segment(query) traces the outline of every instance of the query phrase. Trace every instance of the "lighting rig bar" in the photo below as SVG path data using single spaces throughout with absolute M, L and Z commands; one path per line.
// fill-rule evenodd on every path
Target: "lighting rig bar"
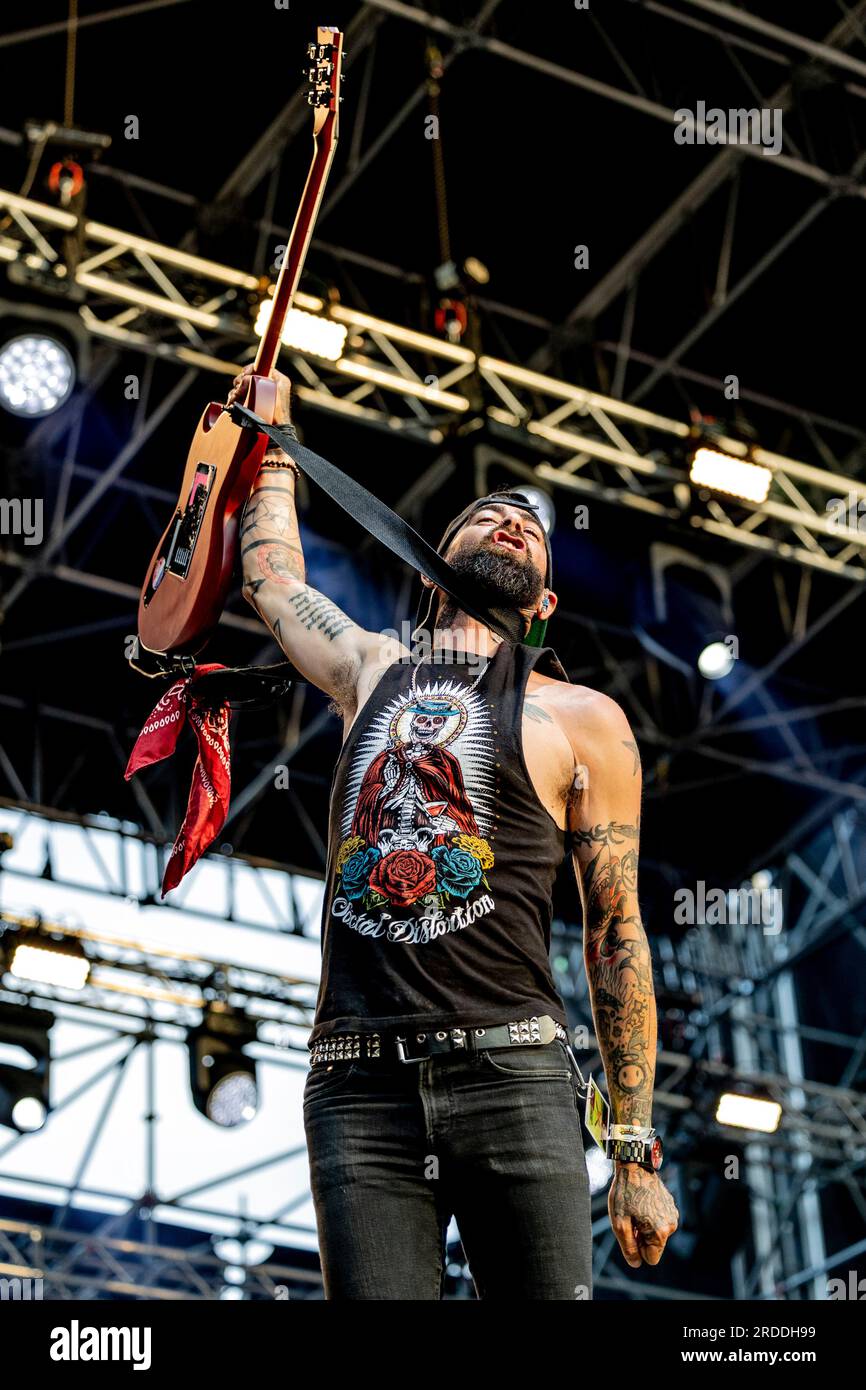
M 810 568 L 862 582 L 866 571 L 866 482 L 713 433 L 712 448 L 771 471 L 770 494 L 758 504 L 690 484 L 688 463 L 696 447 L 707 442 L 695 426 L 358 311 L 299 292 L 294 307 L 347 330 L 342 353 L 333 361 L 293 346 L 282 349 L 292 359 L 296 396 L 307 405 L 437 445 L 459 420 L 483 415 L 493 435 L 546 456 L 533 470 L 541 483 L 693 527 L 697 531 Z M 66 268 L 51 241 L 52 233 L 80 230 L 83 248 L 74 275 L 80 318 L 90 333 L 144 353 L 233 377 L 239 364 L 211 349 L 209 338 L 238 338 L 239 352 L 255 343 L 254 314 L 268 299 L 269 281 L 92 220 L 80 225 L 72 213 L 0 189 L 0 201 L 18 234 L 0 236 L 0 259 L 20 266 L 17 278 L 62 284 Z M 169 324 L 174 340 L 157 337 L 154 319 Z
M 306 1055 L 305 1037 L 312 1025 L 317 984 L 313 981 L 225 963 L 55 923 L 2 911 L 0 915 L 0 996 L 23 997 L 125 1018 L 139 1024 L 187 1027 L 217 993 L 259 1025 L 259 1042 L 288 1054 L 293 1051 Z M 90 968 L 85 984 L 76 988 L 11 974 L 11 958 L 19 939 L 30 942 L 36 934 L 45 936 L 57 952 L 84 948 Z

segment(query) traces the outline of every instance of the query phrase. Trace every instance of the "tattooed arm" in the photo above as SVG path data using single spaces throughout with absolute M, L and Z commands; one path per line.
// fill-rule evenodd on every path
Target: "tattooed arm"
M 325 595 L 306 583 L 304 560 L 295 503 L 295 474 L 290 468 L 268 467 L 265 461 L 252 487 L 241 524 L 240 541 L 243 572 L 243 595 L 265 622 L 283 651 L 302 674 L 336 701 L 346 720 L 351 718 L 357 706 L 359 681 L 371 662 L 397 659 L 386 650 L 386 639 L 359 626 Z M 271 373 L 279 385 L 278 420 L 289 419 L 289 380 L 280 373 Z M 227 400 L 231 404 L 249 367 L 236 380 Z M 272 458 L 280 452 L 269 450 Z
M 579 723 L 573 743 L 577 763 L 584 766 L 581 789 L 568 810 L 575 871 L 584 912 L 584 954 L 597 1037 L 608 1083 L 612 1122 L 651 1127 L 657 1024 L 650 949 L 640 915 L 637 893 L 641 782 L 639 754 L 627 720 L 617 704 L 596 694 L 592 700 L 579 699 Z M 618 1162 L 608 1199 L 611 1222 L 627 1264 L 658 1263 L 668 1238 L 676 1228 L 676 1207 L 658 1175 L 631 1163 Z

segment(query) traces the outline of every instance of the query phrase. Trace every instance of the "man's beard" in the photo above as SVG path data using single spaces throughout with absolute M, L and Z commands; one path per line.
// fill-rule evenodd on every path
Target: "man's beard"
M 532 561 L 491 542 L 485 542 L 473 550 L 462 550 L 451 558 L 450 564 L 457 573 L 473 581 L 480 606 L 522 609 L 533 606 L 539 599 L 544 588 L 544 577 Z M 437 616 L 437 627 L 451 627 L 460 610 L 459 606 L 449 595 L 445 595 Z

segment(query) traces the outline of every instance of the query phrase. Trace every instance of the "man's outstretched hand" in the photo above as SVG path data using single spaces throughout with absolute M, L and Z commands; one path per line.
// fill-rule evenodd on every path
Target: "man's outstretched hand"
M 278 397 L 274 423 L 280 425 L 291 422 L 291 382 L 289 378 L 273 368 L 268 377 L 278 384 Z M 235 401 L 245 396 L 249 379 L 254 373 L 254 364 L 248 364 L 234 379 L 226 401 L 227 406 L 233 405 Z
M 608 1207 L 612 1227 L 626 1262 L 633 1268 L 639 1268 L 642 1262 L 653 1265 L 659 1262 L 668 1239 L 677 1230 L 679 1213 L 671 1195 L 658 1175 L 635 1164 L 617 1164 L 609 1192 Z

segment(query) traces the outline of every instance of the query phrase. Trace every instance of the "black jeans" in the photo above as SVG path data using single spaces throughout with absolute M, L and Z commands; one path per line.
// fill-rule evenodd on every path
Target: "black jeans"
M 581 1127 L 580 1096 L 564 1045 L 558 1041 L 542 1045 L 501 1047 L 469 1055 L 445 1055 L 408 1063 L 387 1059 L 320 1064 L 309 1070 L 304 1090 L 304 1119 L 326 1299 L 333 1300 L 437 1300 L 442 1297 L 446 1229 L 455 1215 L 479 1299 L 584 1299 L 592 1297 L 590 1198 Z

